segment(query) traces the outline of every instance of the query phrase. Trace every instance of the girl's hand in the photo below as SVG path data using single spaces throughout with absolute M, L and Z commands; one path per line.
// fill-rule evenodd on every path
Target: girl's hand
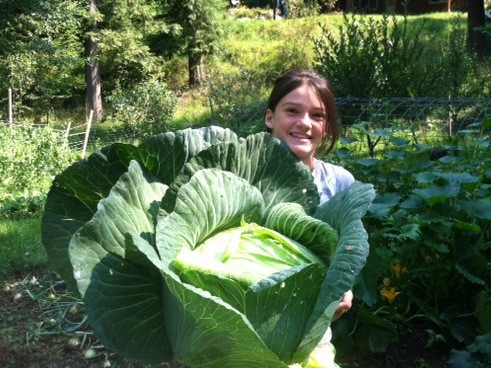
M 341 317 L 341 315 L 348 311 L 352 306 L 352 302 L 354 297 L 353 292 L 350 290 L 344 294 L 343 298 L 339 304 L 337 309 L 332 319 L 332 322 L 336 321 L 337 319 Z

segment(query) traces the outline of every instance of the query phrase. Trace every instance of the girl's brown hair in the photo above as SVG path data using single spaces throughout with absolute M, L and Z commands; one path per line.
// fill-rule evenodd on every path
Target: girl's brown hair
M 329 83 L 325 78 L 313 70 L 303 69 L 294 69 L 277 78 L 268 100 L 267 108 L 273 112 L 281 99 L 288 94 L 302 85 L 306 84 L 313 88 L 322 102 L 324 106 L 326 114 L 326 128 L 325 126 L 326 135 L 321 145 L 321 149 L 327 148 L 327 152 L 331 152 L 339 136 L 339 128 L 336 116 L 336 107 L 333 93 Z

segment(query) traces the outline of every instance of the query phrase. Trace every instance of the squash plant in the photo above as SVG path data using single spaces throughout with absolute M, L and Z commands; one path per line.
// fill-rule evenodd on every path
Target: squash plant
M 370 233 L 370 257 L 355 287 L 355 296 L 363 302 L 356 305 L 358 327 L 353 335 L 362 351 L 376 353 L 384 352 L 388 343 L 397 339 L 398 330 L 395 326 L 415 321 L 429 322 L 432 327 L 432 334 L 447 346 L 451 358 L 449 362 L 451 367 L 474 366 L 488 362 L 491 333 L 490 283 L 491 279 L 490 255 L 491 243 L 491 155 L 489 134 L 490 120 L 484 120 L 448 140 L 448 144 L 440 148 L 441 158 L 432 159 L 433 147 L 426 145 L 408 143 L 396 135 L 386 135 L 388 149 L 380 149 L 374 157 L 368 158 L 350 156 L 350 145 L 357 140 L 353 139 L 340 150 L 344 164 L 354 172 L 359 180 L 372 180 L 379 194 L 371 206 L 365 223 Z M 349 331 L 346 319 L 335 325 L 339 331 Z
M 372 185 L 357 182 L 318 208 L 319 198 L 310 171 L 278 140 L 266 132 L 239 139 L 231 130 L 214 127 L 170 132 L 151 137 L 140 145 L 113 144 L 76 163 L 57 176 L 48 195 L 42 223 L 42 236 L 50 261 L 63 278 L 80 292 L 94 334 L 109 348 L 125 357 L 153 364 L 175 360 L 192 367 L 264 367 L 279 368 L 294 364 L 309 367 L 309 356 L 324 335 L 340 300 L 364 265 L 368 252 L 368 237 L 361 220 L 375 195 Z

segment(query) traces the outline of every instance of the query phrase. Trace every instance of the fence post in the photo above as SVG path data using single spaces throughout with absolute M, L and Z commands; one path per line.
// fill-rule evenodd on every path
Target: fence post
M 12 94 L 12 90 L 10 87 L 8 90 L 8 120 L 10 128 L 14 127 L 13 126 L 13 109 Z
M 63 149 L 67 149 L 69 146 L 69 135 L 71 127 L 71 121 L 69 121 L 67 125 L 66 131 L 65 134 L 63 145 Z
M 87 123 L 86 132 L 83 146 L 82 155 L 82 159 L 84 159 L 85 158 L 88 141 L 92 121 L 93 117 L 93 110 L 90 110 L 89 117 Z

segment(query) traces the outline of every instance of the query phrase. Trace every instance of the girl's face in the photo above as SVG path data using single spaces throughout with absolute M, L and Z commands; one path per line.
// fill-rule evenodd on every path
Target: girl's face
M 326 135 L 326 113 L 325 106 L 319 98 L 314 88 L 306 84 L 304 84 L 283 97 L 277 105 L 274 112 L 268 109 L 266 113 L 265 122 L 267 127 L 271 129 L 273 135 L 285 143 L 294 154 L 306 165 L 312 170 L 314 166 L 314 159 L 315 151 Z

